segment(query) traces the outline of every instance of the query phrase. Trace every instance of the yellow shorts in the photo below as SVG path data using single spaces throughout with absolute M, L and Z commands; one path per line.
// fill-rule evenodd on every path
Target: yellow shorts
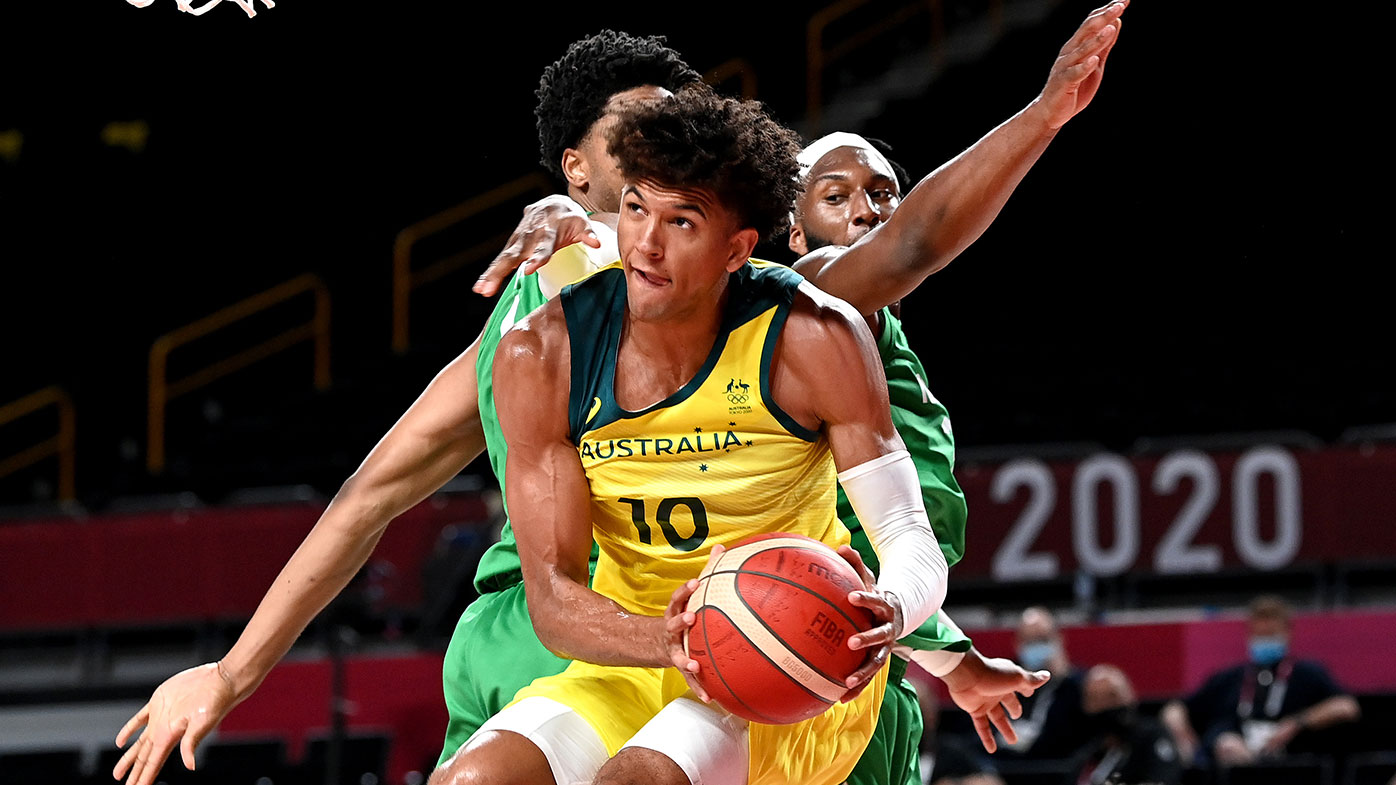
M 884 666 L 865 690 L 853 702 L 835 704 L 821 714 L 803 722 L 786 725 L 749 724 L 749 785 L 838 785 L 846 780 L 871 738 L 886 687 L 888 671 Z M 669 702 L 690 692 L 687 683 L 676 669 L 603 666 L 574 661 L 561 674 L 538 679 L 518 692 L 513 702 L 532 696 L 548 697 L 573 709 L 595 729 L 612 756 Z

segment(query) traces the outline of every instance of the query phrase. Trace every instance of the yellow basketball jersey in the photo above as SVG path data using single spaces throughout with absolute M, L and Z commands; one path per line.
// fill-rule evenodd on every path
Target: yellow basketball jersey
M 795 532 L 837 547 L 850 539 L 835 513 L 835 469 L 826 438 L 799 425 L 772 401 L 769 382 L 771 357 L 801 277 L 787 267 L 754 261 L 731 275 L 722 323 L 707 360 L 692 380 L 666 399 L 642 411 L 623 411 L 614 399 L 616 360 L 627 306 L 625 276 L 618 264 L 564 290 L 561 296 L 572 348 L 570 428 L 590 485 L 594 535 L 601 552 L 592 587 L 634 612 L 661 615 L 677 585 L 699 574 L 716 542 L 729 547 L 759 532 Z

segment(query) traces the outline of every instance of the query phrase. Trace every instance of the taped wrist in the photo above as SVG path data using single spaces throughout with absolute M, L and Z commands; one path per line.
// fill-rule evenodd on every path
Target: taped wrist
M 902 602 L 905 623 L 898 637 L 913 631 L 940 608 L 946 596 L 948 565 L 933 532 L 925 508 L 915 466 L 907 450 L 900 450 L 853 467 L 839 474 L 838 478 L 855 513 L 868 536 L 881 564 L 877 585 L 881 590 L 894 593 Z

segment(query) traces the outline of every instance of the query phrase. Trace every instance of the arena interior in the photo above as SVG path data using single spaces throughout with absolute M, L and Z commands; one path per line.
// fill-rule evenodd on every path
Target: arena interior
M 532 104 L 539 73 L 576 38 L 606 27 L 663 36 L 722 93 L 756 98 L 807 139 L 838 129 L 880 138 L 915 179 L 956 155 L 1037 96 L 1057 51 L 1094 4 L 1075 0 L 844 0 L 805 4 L 600 5 L 253 2 L 255 17 L 230 0 L 194 15 L 168 1 L 29 3 L 7 14 L 0 107 L 0 327 L 0 783 L 70 785 L 111 782 L 117 730 L 169 674 L 222 656 L 335 491 L 435 374 L 473 339 L 493 305 L 470 289 L 529 203 L 559 188 L 538 164 Z M 1303 751 L 1238 766 L 1189 764 L 1180 781 L 1192 784 L 1388 785 L 1396 770 L 1396 415 L 1390 289 L 1377 284 L 1376 201 L 1384 165 L 1364 58 L 1377 51 L 1354 43 L 1371 20 L 1335 18 L 1323 4 L 1245 6 L 1133 0 L 1095 101 L 1060 132 L 984 236 L 901 304 L 907 331 L 954 423 L 958 478 L 968 500 L 967 554 L 951 572 L 947 607 L 986 656 L 1017 657 L 1016 626 L 1029 606 L 1051 611 L 1073 666 L 1116 665 L 1128 676 L 1146 718 L 1246 656 L 1246 607 L 1258 595 L 1278 595 L 1293 609 L 1292 655 L 1319 662 L 1361 707 L 1361 718 L 1317 732 Z M 282 664 L 201 748 L 197 774 L 170 761 L 159 776 L 166 783 L 415 785 L 433 770 L 445 725 L 440 672 L 445 643 L 470 600 L 475 564 L 502 522 L 497 483 L 483 458 L 394 523 L 350 588 L 311 625 Z M 1062 767 L 979 753 L 1006 785 L 1078 782 Z M 978 749 L 966 716 L 925 676 L 936 738 Z M 784 244 L 763 243 L 761 258 L 792 262 Z

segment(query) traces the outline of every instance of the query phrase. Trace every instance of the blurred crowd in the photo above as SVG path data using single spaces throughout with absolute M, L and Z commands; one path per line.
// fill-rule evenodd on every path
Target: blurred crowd
M 1277 784 L 1286 781 L 1285 764 L 1343 752 L 1340 734 L 1362 718 L 1358 701 L 1344 691 L 1322 664 L 1302 657 L 1290 647 L 1292 609 L 1278 596 L 1260 596 L 1250 603 L 1247 614 L 1247 651 L 1237 653 L 1235 664 L 1213 673 L 1194 692 L 1143 709 L 1129 673 L 1110 663 L 1078 664 L 1071 659 L 1054 614 L 1044 606 L 1024 609 L 1016 629 L 1016 658 L 1025 668 L 1050 670 L 1053 678 L 1042 688 L 1022 701 L 1022 715 L 1014 724 L 1019 738 L 1012 744 L 999 737 L 999 749 L 991 755 L 970 740 L 936 731 L 940 707 L 931 688 L 920 690 L 926 723 L 921 760 L 923 781 L 928 785 L 1003 785 L 1007 782 L 1037 785 L 1173 785 L 1240 782 L 1237 771 L 1268 767 L 1257 781 Z

